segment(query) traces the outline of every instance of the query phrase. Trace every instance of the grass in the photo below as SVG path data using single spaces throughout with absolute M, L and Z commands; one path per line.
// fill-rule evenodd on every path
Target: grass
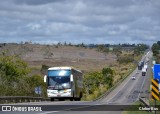
M 114 71 L 114 75 L 115 73 L 114 78 L 114 82 L 113 80 L 114 85 L 112 86 L 113 87 L 108 89 L 108 88 L 103 89 L 106 91 L 101 91 L 100 93 L 100 90 L 96 90 L 94 94 L 91 94 L 87 96 L 84 98 L 82 99 L 85 100 L 96 100 L 94 99 L 98 98 L 105 93 L 111 89 L 117 88 L 115 87 L 118 85 L 116 85 L 119 81 L 120 83 L 134 71 L 137 66 L 137 65 L 133 63 L 123 64 L 119 64 L 117 61 L 112 67 L 111 65 L 111 69 L 115 70 Z M 140 57 L 137 57 L 136 59 L 137 61 L 140 60 Z M 123 68 L 124 70 L 121 69 Z M 126 71 L 125 69 L 126 67 Z
M 135 70 L 136 66 L 137 65 L 131 64 L 133 65 L 126 65 L 131 67 L 127 67 L 130 69 L 128 71 L 127 69 L 122 77 L 121 79 L 119 74 L 119 79 L 118 77 L 116 81 L 118 82 L 114 83 L 116 85 L 114 85 L 110 88 L 109 89 L 106 87 L 104 87 L 102 91 L 98 90 L 94 91 L 94 94 L 91 94 L 86 97 L 87 98 L 82 98 L 82 100 L 88 100 L 86 101 L 91 100 L 96 100 L 94 99 L 98 98 L 105 93 L 107 92 L 105 91 L 108 91 L 112 89 L 112 90 L 117 87 L 117 83 L 119 82 L 122 83 L 119 81 L 123 81 L 128 75 L 129 77 L 129 73 L 130 74 Z M 116 67 L 117 68 L 113 67 L 116 68 L 113 70 L 116 71 L 115 69 L 121 69 L 121 66 L 120 68 Z M 119 70 L 117 71 L 120 72 Z

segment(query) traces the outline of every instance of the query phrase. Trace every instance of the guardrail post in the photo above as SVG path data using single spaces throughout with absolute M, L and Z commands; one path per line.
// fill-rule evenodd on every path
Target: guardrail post
M 5 103 L 7 103 L 7 100 L 5 98 Z
M 20 98 L 19 100 L 20 104 L 22 100 Z

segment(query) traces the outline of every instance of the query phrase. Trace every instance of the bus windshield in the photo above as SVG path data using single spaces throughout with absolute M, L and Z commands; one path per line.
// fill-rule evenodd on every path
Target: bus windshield
M 70 76 L 71 74 L 71 70 L 49 70 L 48 72 L 48 76 Z
M 67 89 L 71 88 L 70 81 L 70 76 L 55 76 L 53 77 L 48 77 L 48 89 Z
M 67 89 L 71 88 L 70 85 L 70 80 L 71 70 L 66 70 L 63 69 L 59 70 L 49 70 L 48 73 L 48 89 Z

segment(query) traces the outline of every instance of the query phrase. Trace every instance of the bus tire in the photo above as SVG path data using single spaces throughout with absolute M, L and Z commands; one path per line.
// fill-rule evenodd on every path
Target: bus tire
M 70 98 L 70 101 L 73 101 L 74 99 L 75 98 Z
M 51 101 L 54 101 L 54 98 L 51 98 Z
M 65 99 L 64 98 L 60 98 L 59 101 L 64 101 Z

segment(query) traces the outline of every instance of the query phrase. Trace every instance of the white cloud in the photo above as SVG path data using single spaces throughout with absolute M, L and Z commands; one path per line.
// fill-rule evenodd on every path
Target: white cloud
M 158 0 L 122 0 L 121 2 L 118 0 L 102 0 L 100 1 L 94 0 L 35 0 L 5 0 L 1 1 L 0 8 L 0 36 L 1 42 L 15 41 L 20 42 L 20 40 L 42 42 L 47 42 L 49 43 L 54 42 L 65 41 L 77 43 L 85 42 L 86 43 L 108 43 L 137 42 L 144 42 L 151 43 L 155 41 L 159 40 L 160 32 L 160 18 L 159 14 L 160 8 L 160 1 Z

